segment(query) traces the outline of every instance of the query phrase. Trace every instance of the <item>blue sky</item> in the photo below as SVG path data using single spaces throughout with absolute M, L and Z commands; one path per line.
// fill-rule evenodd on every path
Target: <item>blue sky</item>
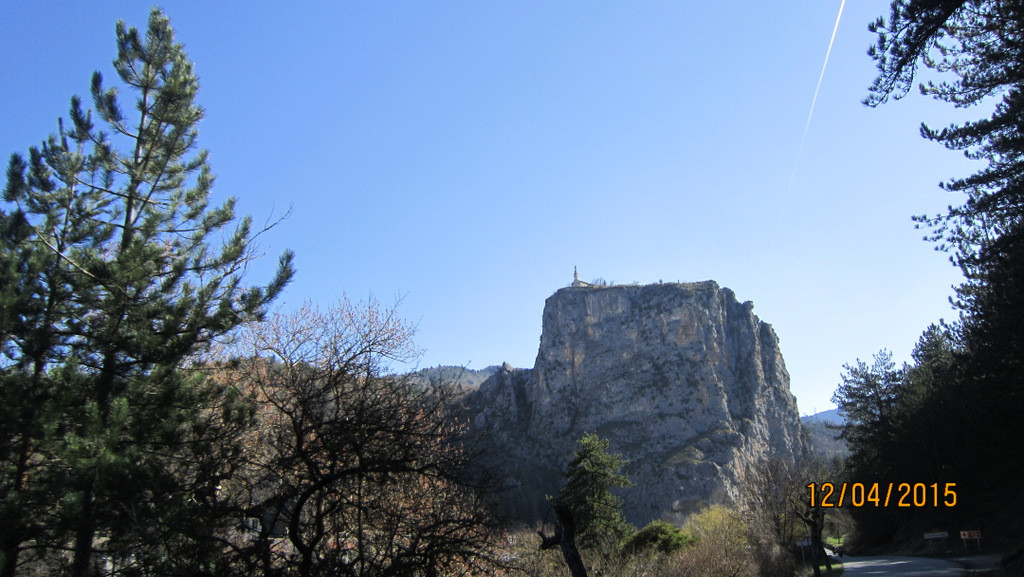
M 528 368 L 536 357 L 544 299 L 570 282 L 575 265 L 584 281 L 600 277 L 616 283 L 714 280 L 731 289 L 777 331 L 802 414 L 828 409 L 844 364 L 889 347 L 903 361 L 927 324 L 956 316 L 947 303 L 959 272 L 913 228 L 910 215 L 936 212 L 961 199 L 938 189 L 937 182 L 971 171 L 968 160 L 918 137 L 920 121 L 938 125 L 975 116 L 914 95 L 874 110 L 860 104 L 874 75 L 867 23 L 888 11 L 888 0 L 857 0 L 845 8 L 800 160 L 795 162 L 840 1 L 726 2 L 166 2 L 162 4 L 201 77 L 200 102 L 207 110 L 199 144 L 211 151 L 216 196 L 237 196 L 240 210 L 261 222 L 291 210 L 291 216 L 260 239 L 267 256 L 250 270 L 250 282 L 266 282 L 282 249 L 295 250 L 299 274 L 281 301 L 286 309 L 308 300 L 327 305 L 343 293 L 356 300 L 372 295 L 387 304 L 402 295 L 401 314 L 418 325 L 417 343 L 426 350 L 419 365 L 465 364 L 474 369 L 504 362 Z M 145 3 L 9 2 L 0 16 L 0 153 L 23 152 L 52 133 L 72 94 L 87 95 L 91 73 L 98 69 L 112 82 L 115 20 L 144 28 L 149 10 Z

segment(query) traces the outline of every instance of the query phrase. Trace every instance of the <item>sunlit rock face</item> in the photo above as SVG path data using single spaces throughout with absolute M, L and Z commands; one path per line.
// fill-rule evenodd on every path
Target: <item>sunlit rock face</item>
M 505 511 L 523 519 L 542 518 L 547 510 L 544 494 L 556 494 L 562 482 L 562 474 L 582 433 L 595 432 L 611 441 L 611 449 L 631 461 L 624 470 L 637 486 L 621 492 L 627 518 L 640 525 L 656 518 L 678 520 L 706 504 L 736 501 L 739 478 L 748 464 L 771 456 L 791 461 L 805 454 L 796 402 L 789 390 L 789 379 L 774 330 L 753 314 L 753 304 L 738 302 L 733 292 L 710 282 L 600 287 L 576 286 L 561 289 L 546 300 L 539 353 L 532 371 L 504 366 L 471 396 L 472 428 L 484 437 L 487 464 L 506 489 L 500 498 Z

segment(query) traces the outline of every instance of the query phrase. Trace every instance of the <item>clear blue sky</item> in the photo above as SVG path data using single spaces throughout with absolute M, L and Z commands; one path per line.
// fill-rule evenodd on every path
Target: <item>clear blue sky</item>
M 888 0 L 859 0 L 847 3 L 795 178 L 789 186 L 809 109 L 840 1 L 728 2 L 167 2 L 163 4 L 201 77 L 200 101 L 207 110 L 199 144 L 210 150 L 217 196 L 238 196 L 240 209 L 260 222 L 292 209 L 291 217 L 261 239 L 267 257 L 250 271 L 250 282 L 266 282 L 282 249 L 295 250 L 299 274 L 282 300 L 286 308 L 308 300 L 327 305 L 343 292 L 358 300 L 372 294 L 386 303 L 404 294 L 400 312 L 417 324 L 422 366 L 446 364 L 533 366 L 545 298 L 571 281 L 574 265 L 584 280 L 600 277 L 616 283 L 714 280 L 755 304 L 755 312 L 777 331 L 802 414 L 827 409 L 844 364 L 888 346 L 903 361 L 928 323 L 954 317 L 947 300 L 960 274 L 913 229 L 911 214 L 936 212 L 960 199 L 938 189 L 937 182 L 970 171 L 967 160 L 918 137 L 918 123 L 947 124 L 955 111 L 917 96 L 873 110 L 860 104 L 875 70 L 864 50 L 874 41 L 865 25 L 888 10 Z M 52 133 L 72 94 L 88 95 L 90 74 L 97 69 L 113 81 L 114 21 L 145 27 L 149 7 L 139 2 L 8 2 L 0 15 L 0 153 L 23 152 Z

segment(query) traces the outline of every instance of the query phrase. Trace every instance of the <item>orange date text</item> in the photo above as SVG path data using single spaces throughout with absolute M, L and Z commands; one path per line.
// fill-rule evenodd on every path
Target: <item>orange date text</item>
M 955 507 L 957 503 L 956 483 L 856 483 L 844 482 L 840 483 L 825 482 L 808 484 L 808 503 L 811 508 L 866 507 L 890 507 L 907 508 L 944 507 L 948 508 Z

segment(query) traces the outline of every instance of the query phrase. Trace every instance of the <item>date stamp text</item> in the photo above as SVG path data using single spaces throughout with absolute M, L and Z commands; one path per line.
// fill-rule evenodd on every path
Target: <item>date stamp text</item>
M 808 502 L 811 508 L 867 507 L 932 508 L 944 507 L 948 508 L 955 507 L 957 503 L 956 483 L 854 483 L 844 482 L 840 483 L 824 482 L 807 484 Z

